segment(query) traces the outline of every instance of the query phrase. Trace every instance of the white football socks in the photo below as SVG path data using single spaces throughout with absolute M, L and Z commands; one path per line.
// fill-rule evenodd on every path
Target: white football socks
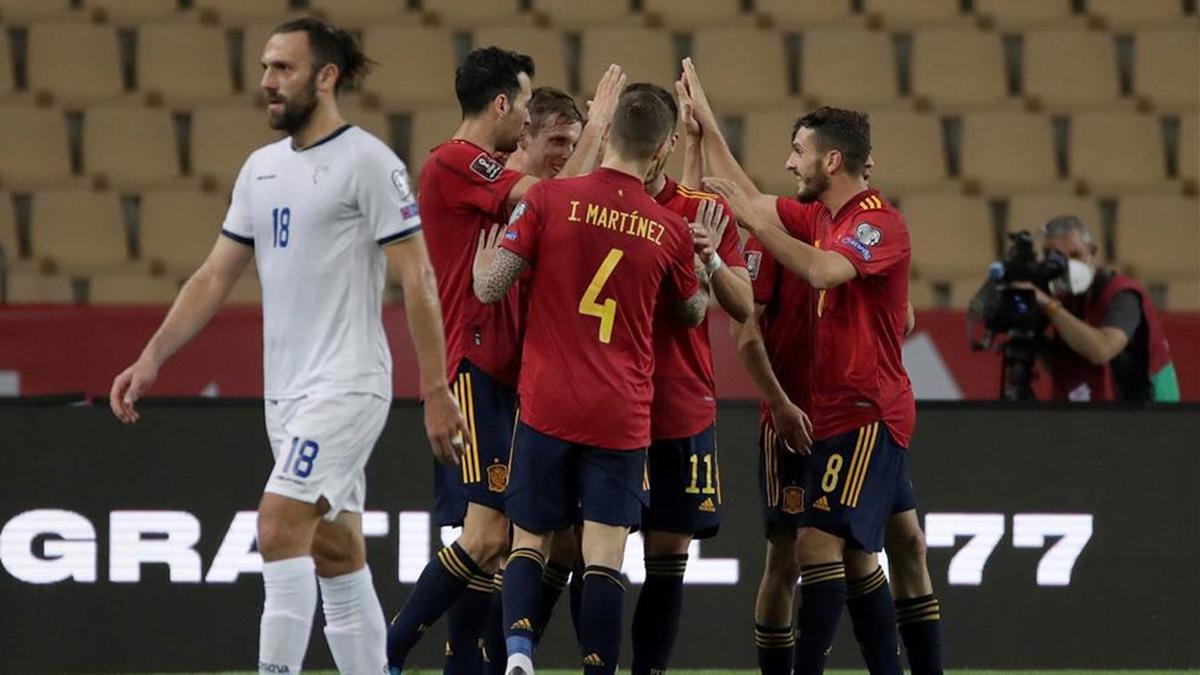
M 369 567 L 365 567 L 354 572 L 332 578 L 318 577 L 326 623 L 324 630 L 329 647 L 341 675 L 379 675 L 387 672 L 386 641 L 387 625 L 373 584 Z
M 262 571 L 265 593 L 263 611 L 261 619 L 258 672 L 262 675 L 300 674 L 307 647 L 317 600 L 317 590 L 314 561 L 310 556 L 304 556 L 272 562 L 264 562 Z

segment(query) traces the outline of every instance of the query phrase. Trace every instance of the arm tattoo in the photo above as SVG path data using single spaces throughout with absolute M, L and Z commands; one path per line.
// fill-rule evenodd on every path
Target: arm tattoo
M 708 294 L 701 289 L 685 300 L 677 301 L 672 308 L 677 318 L 688 326 L 697 326 L 703 322 L 709 303 Z
M 496 302 L 503 298 L 511 286 L 524 270 L 528 263 L 520 256 L 505 249 L 499 249 L 489 270 L 482 276 L 474 279 L 474 290 L 481 302 L 488 304 Z

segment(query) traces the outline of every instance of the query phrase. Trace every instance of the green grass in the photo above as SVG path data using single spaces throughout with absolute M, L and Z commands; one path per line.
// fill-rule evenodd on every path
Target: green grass
M 1101 671 L 1091 670 L 948 670 L 946 675 L 1092 675 L 1099 673 L 1106 675 L 1165 675 L 1196 674 L 1200 672 L 1195 670 L 1105 670 Z M 685 671 L 671 671 L 681 675 L 757 675 L 758 671 L 744 670 L 689 670 Z M 177 673 L 169 675 L 255 675 L 250 671 L 229 671 L 218 673 L 193 673 L 189 674 Z M 539 670 L 538 675 L 576 675 L 579 670 Z M 866 670 L 826 670 L 827 675 L 862 675 Z M 412 675 L 440 675 L 441 671 L 424 670 L 412 671 Z M 336 671 L 304 671 L 310 675 L 337 675 Z

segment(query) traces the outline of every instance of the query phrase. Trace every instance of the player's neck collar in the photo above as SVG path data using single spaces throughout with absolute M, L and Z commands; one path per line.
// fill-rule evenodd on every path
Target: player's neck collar
M 310 150 L 333 140 L 351 128 L 352 124 L 346 123 L 339 127 L 329 134 L 317 141 L 303 148 L 297 148 L 294 143 L 293 137 L 292 149 L 296 152 L 304 152 Z

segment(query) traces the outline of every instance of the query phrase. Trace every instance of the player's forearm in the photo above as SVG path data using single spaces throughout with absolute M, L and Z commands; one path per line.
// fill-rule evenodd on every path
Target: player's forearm
M 684 150 L 682 172 L 679 182 L 685 187 L 696 190 L 701 188 L 703 172 L 703 156 L 700 137 L 684 133 Z
M 222 305 L 235 280 L 216 273 L 202 266 L 183 286 L 179 295 L 173 303 L 165 319 L 143 350 L 142 357 L 151 361 L 159 367 L 177 351 L 191 340 L 203 328 Z
M 759 195 L 759 190 L 734 157 L 725 138 L 719 128 L 710 129 L 705 127 L 701 140 L 701 145 L 705 167 L 710 175 L 728 179 L 734 181 L 744 191 L 749 195 Z
M 478 300 L 485 304 L 491 304 L 497 302 L 505 296 L 524 270 L 526 265 L 524 259 L 508 250 L 500 249 L 485 270 L 475 274 L 473 281 L 473 289 Z
M 1051 322 L 1059 334 L 1071 349 L 1086 359 L 1093 365 L 1099 366 L 1107 363 L 1119 353 L 1120 349 L 1116 349 L 1103 329 L 1092 327 L 1059 305 L 1050 315 Z
M 745 321 L 753 316 L 753 295 L 751 283 L 745 268 L 731 268 L 725 264 L 712 275 L 711 283 L 712 293 L 719 304 L 732 319 L 739 322 Z
M 439 388 L 448 386 L 446 378 L 445 343 L 443 324 L 435 277 L 432 268 L 427 265 L 407 272 L 403 281 L 405 310 L 410 335 L 417 358 L 420 382 L 420 393 L 423 399 Z
M 674 313 L 677 319 L 684 324 L 691 327 L 699 326 L 705 318 L 709 301 L 708 293 L 701 289 L 687 299 L 676 302 L 673 306 Z
M 758 391 L 769 406 L 775 406 L 787 401 L 787 397 L 772 368 L 756 320 L 751 320 L 744 322 L 731 322 L 731 331 L 738 356 Z

